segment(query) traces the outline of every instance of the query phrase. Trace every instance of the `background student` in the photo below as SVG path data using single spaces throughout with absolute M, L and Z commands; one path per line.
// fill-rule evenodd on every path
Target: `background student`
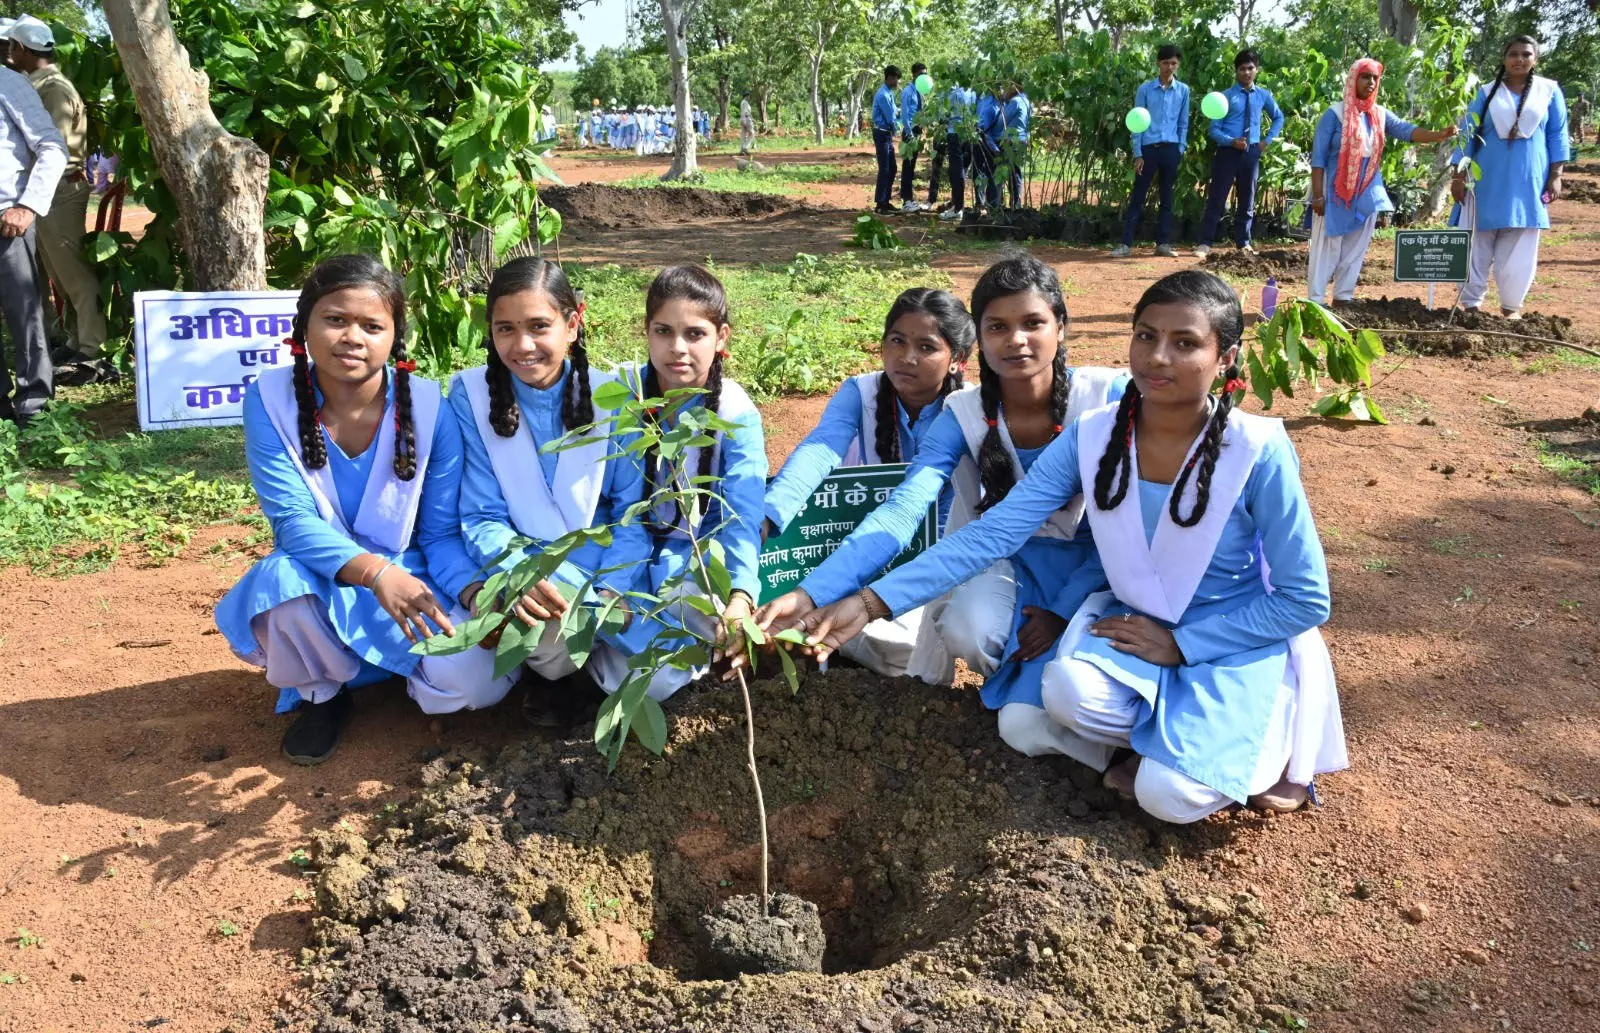
M 1159 181 L 1159 218 L 1156 236 L 1156 255 L 1175 258 L 1176 254 L 1170 243 L 1173 217 L 1173 196 L 1180 160 L 1186 151 L 1190 118 L 1190 87 L 1175 78 L 1182 58 L 1177 45 L 1165 44 L 1157 52 L 1158 78 L 1142 83 L 1136 92 L 1134 106 L 1149 111 L 1150 126 L 1142 132 L 1132 134 L 1133 165 L 1136 178 L 1125 219 L 1121 244 L 1111 252 L 1111 257 L 1124 257 L 1131 254 L 1134 237 L 1143 213 L 1148 191 L 1153 181 Z
M 1421 129 L 1400 119 L 1376 102 L 1383 66 L 1371 58 L 1362 58 L 1353 65 L 1347 75 L 1344 100 L 1331 106 L 1319 120 L 1313 141 L 1311 204 L 1313 220 L 1308 263 L 1308 298 L 1326 304 L 1331 281 L 1334 302 L 1352 301 L 1366 253 L 1380 212 L 1394 211 L 1381 174 L 1381 163 L 1387 139 L 1430 144 L 1455 136 L 1455 126 L 1439 131 Z
M 1507 43 L 1495 81 L 1481 87 L 1470 105 L 1462 130 L 1466 143 L 1452 156 L 1457 168 L 1451 188 L 1458 205 L 1451 222 L 1474 230 L 1468 280 L 1462 290 L 1460 303 L 1469 310 L 1478 310 L 1484 301 L 1491 272 L 1499 292 L 1502 314 L 1517 320 L 1536 274 L 1540 231 L 1550 227 L 1548 204 L 1561 196 L 1563 164 L 1571 158 L 1566 102 L 1559 84 L 1533 73 L 1539 57 L 1538 43 L 1529 36 L 1517 36 Z M 1463 163 L 1465 156 L 1476 161 L 1483 175 L 1469 191 Z
M 884 69 L 884 81 L 874 95 L 871 114 L 877 171 L 874 198 L 875 211 L 880 214 L 894 214 L 900 211 L 891 204 L 896 171 L 895 158 L 895 137 L 898 120 L 896 93 L 900 79 L 900 70 L 891 64 Z
M 920 149 L 923 128 L 916 120 L 923 107 L 923 98 L 916 86 L 917 78 L 926 73 L 926 65 L 920 62 L 913 63 L 911 79 L 900 93 L 900 121 L 901 135 L 904 151 L 902 162 L 900 193 L 902 211 L 908 214 L 925 210 L 927 206 L 916 200 L 914 194 L 915 167 Z
M 1230 106 L 1224 117 L 1211 122 L 1208 134 L 1217 147 L 1212 164 L 1212 172 L 1199 244 L 1193 253 L 1199 258 L 1209 254 L 1230 192 L 1237 192 L 1235 242 L 1240 249 L 1252 253 L 1251 236 L 1255 206 L 1255 194 L 1263 151 L 1281 133 L 1285 117 L 1269 90 L 1255 85 L 1260 63 L 1259 55 L 1253 50 L 1243 50 L 1235 58 L 1236 83 L 1223 92 Z M 1261 118 L 1269 118 L 1269 126 L 1264 137 L 1261 131 Z
M 1029 149 L 1032 104 L 1018 81 L 1008 84 L 1003 95 L 1002 124 L 998 149 L 1003 163 L 1008 169 L 1009 200 L 1012 208 L 1021 208 L 1023 200 L 1023 184 Z
M 938 217 L 943 221 L 959 221 L 963 216 L 966 197 L 965 191 L 970 157 L 968 138 L 972 133 L 975 120 L 976 91 L 954 83 L 949 89 L 944 100 L 945 109 L 942 126 L 936 128 L 939 140 L 934 152 L 929 184 L 928 205 L 933 206 L 936 202 L 942 163 L 948 159 L 951 190 L 951 203 Z

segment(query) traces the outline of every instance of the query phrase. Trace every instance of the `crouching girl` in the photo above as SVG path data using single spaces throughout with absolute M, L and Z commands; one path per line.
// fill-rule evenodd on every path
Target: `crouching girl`
M 416 364 L 405 357 L 405 299 L 399 278 L 371 257 L 349 255 L 328 259 L 313 271 L 299 297 L 289 346 L 294 366 L 266 371 L 247 390 L 243 412 L 247 459 L 260 507 L 273 528 L 274 550 L 248 571 L 215 608 L 217 625 L 238 656 L 265 669 L 267 681 L 280 690 L 278 710 L 301 709 L 283 739 L 283 752 L 293 762 L 316 765 L 332 755 L 351 708 L 349 689 L 401 675 L 419 703 L 472 691 L 492 680 L 492 655 L 480 650 L 422 659 L 409 651 L 414 641 L 454 631 L 478 587 L 459 532 L 455 490 L 461 456 L 459 437 L 435 383 L 412 375 Z

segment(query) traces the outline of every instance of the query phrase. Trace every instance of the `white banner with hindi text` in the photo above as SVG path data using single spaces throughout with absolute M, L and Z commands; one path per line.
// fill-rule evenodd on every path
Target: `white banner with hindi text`
M 155 291 L 135 294 L 135 370 L 139 424 L 143 432 L 194 426 L 238 425 L 241 421 L 244 391 L 262 371 L 292 362 L 283 340 L 290 334 L 298 293 L 291 291 L 247 291 L 191 292 Z

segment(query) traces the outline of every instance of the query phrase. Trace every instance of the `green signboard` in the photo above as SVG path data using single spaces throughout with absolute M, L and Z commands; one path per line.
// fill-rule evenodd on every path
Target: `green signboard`
M 1471 231 L 1462 229 L 1437 230 L 1397 230 L 1395 240 L 1395 277 L 1396 282 L 1461 283 L 1467 280 L 1472 237 Z
M 869 514 L 884 502 L 901 482 L 909 466 L 905 464 L 841 467 L 824 480 L 785 531 L 766 540 L 760 557 L 761 595 L 759 602 L 763 604 L 796 588 L 802 579 L 831 555 Z M 937 540 L 937 507 L 931 505 L 920 530 L 909 546 L 890 565 L 890 569 L 905 563 Z

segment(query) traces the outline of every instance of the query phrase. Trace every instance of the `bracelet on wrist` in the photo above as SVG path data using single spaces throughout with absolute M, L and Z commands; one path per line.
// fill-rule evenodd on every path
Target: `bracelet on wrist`
M 871 620 L 884 619 L 892 616 L 892 612 L 880 597 L 867 588 L 862 588 L 857 593 L 857 597 L 861 601 L 868 616 Z
M 370 589 L 374 590 L 384 574 L 395 565 L 392 561 L 386 561 L 376 572 L 371 579 L 367 586 Z

